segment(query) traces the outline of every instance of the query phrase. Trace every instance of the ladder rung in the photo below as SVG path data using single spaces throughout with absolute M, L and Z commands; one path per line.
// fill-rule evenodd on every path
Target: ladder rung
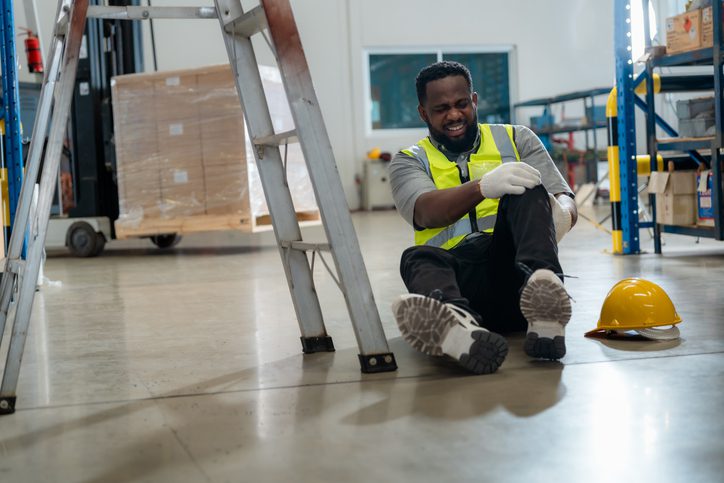
M 266 17 L 262 6 L 258 6 L 236 18 L 232 19 L 224 24 L 226 32 L 233 35 L 239 35 L 245 37 L 250 37 L 255 34 L 262 31 L 267 26 Z
M 269 136 L 265 136 L 254 139 L 253 144 L 259 146 L 279 146 L 290 143 L 294 143 L 298 142 L 296 130 L 289 131 Z
M 87 17 L 92 18 L 123 20 L 169 19 L 212 19 L 217 18 L 217 13 L 215 7 L 157 7 L 135 6 L 88 6 Z
M 306 251 L 330 251 L 330 245 L 327 243 L 311 243 L 299 241 L 281 241 L 280 243 L 281 247 L 295 250 Z

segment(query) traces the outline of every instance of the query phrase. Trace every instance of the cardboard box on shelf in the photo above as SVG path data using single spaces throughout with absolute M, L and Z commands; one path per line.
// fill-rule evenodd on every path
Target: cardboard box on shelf
M 702 39 L 701 24 L 702 14 L 701 10 L 695 10 L 672 17 L 666 19 L 666 48 L 668 54 L 684 52 L 698 49 L 702 47 Z
M 704 170 L 697 174 L 697 224 L 704 226 L 714 226 L 714 217 L 712 201 L 712 195 L 711 191 L 712 187 L 712 170 Z
M 713 47 L 713 11 L 711 6 L 707 6 L 701 10 L 702 21 L 701 25 L 702 37 L 702 48 Z M 724 16 L 724 10 L 722 14 Z M 722 19 L 724 22 L 724 18 Z
M 649 192 L 656 194 L 656 219 L 657 223 L 668 225 L 694 225 L 696 221 L 696 173 L 692 171 L 680 171 L 668 172 L 656 171 L 651 173 L 649 184 Z
M 710 6 L 701 10 L 701 26 L 702 44 L 702 48 L 713 47 L 713 32 L 712 11 L 712 7 Z

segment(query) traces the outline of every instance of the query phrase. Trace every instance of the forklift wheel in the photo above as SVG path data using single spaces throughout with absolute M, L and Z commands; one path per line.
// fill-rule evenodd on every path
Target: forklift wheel
M 151 240 L 158 248 L 163 249 L 170 248 L 178 244 L 182 237 L 173 232 L 172 234 L 164 234 L 152 236 L 150 238 Z
M 101 254 L 103 251 L 106 243 L 106 239 L 103 233 L 97 231 L 96 236 L 96 247 L 93 256 L 97 256 Z
M 66 237 L 66 244 L 71 253 L 75 256 L 80 257 L 91 257 L 96 256 L 101 253 L 105 244 L 105 239 L 103 235 L 95 231 L 91 225 L 85 222 L 77 222 L 72 224 L 68 230 Z

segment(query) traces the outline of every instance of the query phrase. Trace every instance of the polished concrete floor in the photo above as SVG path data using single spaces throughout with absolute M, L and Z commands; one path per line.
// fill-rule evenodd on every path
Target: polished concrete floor
M 340 292 L 318 262 L 315 279 L 337 352 L 302 356 L 299 335 L 277 250 L 270 236 L 223 233 L 188 237 L 175 249 L 161 253 L 144 240 L 111 243 L 102 258 L 74 259 L 61 254 L 47 259 L 47 282 L 37 295 L 19 388 L 18 412 L 0 418 L 0 482 L 264 482 L 431 481 L 510 482 L 722 482 L 724 466 L 724 243 L 668 236 L 663 256 L 614 257 L 606 253 L 611 238 L 584 221 L 560 245 L 564 270 L 575 277 L 566 282 L 576 302 L 568 333 L 568 354 L 561 363 L 529 361 L 523 354 L 521 336 L 512 337 L 510 355 L 496 375 L 472 376 L 459 372 L 453 363 L 416 354 L 400 338 L 388 305 L 404 289 L 397 272 L 398 256 L 409 242 L 410 232 L 394 212 L 355 213 L 354 219 L 384 326 L 399 365 L 397 373 L 360 375 L 355 341 Z M 681 340 L 674 342 L 591 340 L 582 334 L 595 326 L 604 296 L 615 281 L 628 276 L 643 276 L 665 287 L 683 319 Z M 311 240 L 321 240 L 319 228 L 305 230 Z M 644 235 L 644 248 L 653 246 Z

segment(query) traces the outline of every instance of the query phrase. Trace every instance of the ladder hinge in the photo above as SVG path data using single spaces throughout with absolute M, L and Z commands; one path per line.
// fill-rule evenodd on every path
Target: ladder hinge
M 70 7 L 67 5 L 64 6 L 60 17 L 57 22 L 56 31 L 56 35 L 63 37 L 67 35 L 70 20 L 69 15 L 70 11 Z
M 21 277 L 24 276 L 25 267 L 26 263 L 24 260 L 12 259 L 8 260 L 7 267 L 8 271 L 16 274 Z

